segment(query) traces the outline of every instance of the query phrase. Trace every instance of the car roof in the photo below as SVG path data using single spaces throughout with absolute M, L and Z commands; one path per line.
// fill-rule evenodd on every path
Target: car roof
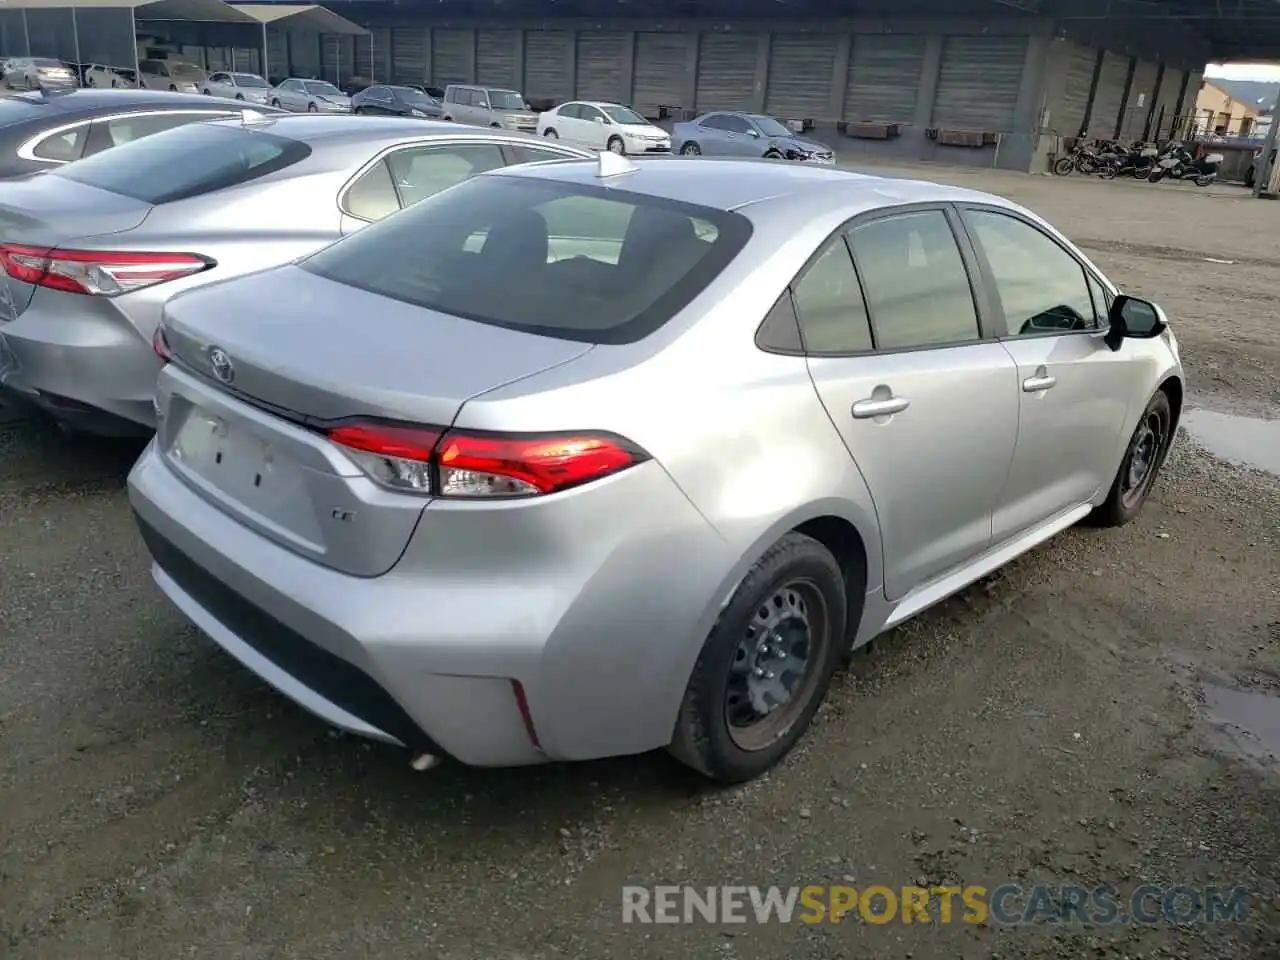
M 331 116 L 312 114 L 272 114 L 252 123 L 252 129 L 313 144 L 339 145 L 384 140 L 390 143 L 413 138 L 447 137 L 451 139 L 467 139 L 525 141 L 546 146 L 548 141 L 531 134 L 481 127 L 470 127 L 455 123 L 394 116 L 355 117 L 349 115 Z M 235 118 L 207 122 L 236 125 L 243 121 Z
M 563 160 L 499 169 L 483 176 L 533 177 L 585 185 L 610 185 L 626 191 L 729 211 L 752 205 L 783 206 L 799 198 L 826 198 L 845 207 L 848 215 L 876 207 L 919 202 L 951 202 L 963 200 L 1009 206 L 1006 200 L 977 191 L 919 180 L 889 178 L 830 167 L 783 163 L 764 159 L 654 157 L 636 162 L 632 172 L 601 179 L 598 160 Z
M 218 105 L 211 103 L 211 98 L 200 95 L 161 91 L 118 89 L 81 88 L 70 92 L 48 95 L 37 92 L 19 94 L 10 99 L 48 107 L 50 113 L 69 114 L 90 114 L 102 111 L 150 107 L 159 109 L 189 107 L 212 109 Z

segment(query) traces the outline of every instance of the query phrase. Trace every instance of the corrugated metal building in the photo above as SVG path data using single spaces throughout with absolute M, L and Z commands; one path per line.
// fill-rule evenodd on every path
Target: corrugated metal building
M 753 110 L 807 123 L 847 154 L 922 159 L 1029 170 L 1041 167 L 1057 136 L 1151 138 L 1170 132 L 1176 116 L 1193 101 L 1210 46 L 1180 24 L 1103 20 L 1074 3 L 1072 17 L 1047 17 L 1014 0 L 966 0 L 958 5 L 934 0 L 902 0 L 873 17 L 781 19 L 778 14 L 804 10 L 804 2 L 781 5 L 739 0 L 733 8 L 769 10 L 760 19 L 659 16 L 632 19 L 495 17 L 489 2 L 469 4 L 476 15 L 464 16 L 450 0 L 424 5 L 411 0 L 331 0 L 329 6 L 372 30 L 371 52 L 352 51 L 355 73 L 387 81 L 443 86 L 454 81 L 518 88 L 537 107 L 579 98 L 626 101 L 651 118 L 668 120 L 716 109 Z M 548 8 L 527 0 L 516 6 Z M 845 4 L 822 4 L 833 11 Z

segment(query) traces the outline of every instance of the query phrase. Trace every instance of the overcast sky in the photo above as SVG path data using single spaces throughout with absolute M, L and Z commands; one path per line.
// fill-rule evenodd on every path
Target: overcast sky
M 1212 64 L 1206 67 L 1205 77 L 1218 77 L 1231 80 L 1244 80 L 1274 82 L 1280 82 L 1280 66 L 1269 64 Z

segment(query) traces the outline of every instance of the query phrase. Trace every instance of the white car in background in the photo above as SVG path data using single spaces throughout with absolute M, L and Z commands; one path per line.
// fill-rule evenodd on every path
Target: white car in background
M 266 79 L 255 73 L 235 71 L 215 71 L 208 76 L 200 86 L 200 92 L 206 95 L 262 104 L 268 103 L 273 89 Z
M 536 130 L 539 135 L 592 149 L 622 154 L 669 153 L 671 149 L 671 138 L 669 133 L 652 124 L 632 109 L 621 104 L 604 102 L 572 101 L 540 114 Z
M 139 61 L 139 72 L 140 86 L 145 89 L 162 90 L 187 93 L 197 93 L 206 76 L 203 69 L 192 63 L 175 59 L 144 59 Z

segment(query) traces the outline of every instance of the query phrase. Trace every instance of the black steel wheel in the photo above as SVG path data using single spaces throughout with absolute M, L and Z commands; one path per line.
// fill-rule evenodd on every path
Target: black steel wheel
M 1131 437 L 1107 498 L 1089 517 L 1095 525 L 1113 527 L 1121 526 L 1133 520 L 1140 512 L 1151 492 L 1170 446 L 1174 422 L 1172 407 L 1168 395 L 1162 390 L 1158 390 L 1147 405 Z
M 845 573 L 827 548 L 812 538 L 791 531 L 778 541 L 750 570 L 723 611 L 703 647 L 689 681 L 669 749 L 681 761 L 714 780 L 739 783 L 760 776 L 787 755 L 803 735 L 826 694 L 833 673 L 845 651 L 849 596 L 858 604 L 865 576 L 853 577 L 847 594 Z

